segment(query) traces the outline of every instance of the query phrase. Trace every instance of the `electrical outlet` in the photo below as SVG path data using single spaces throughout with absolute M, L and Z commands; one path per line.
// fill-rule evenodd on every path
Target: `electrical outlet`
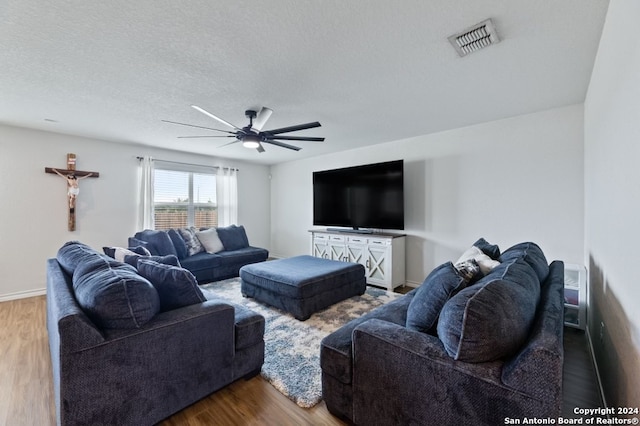
M 605 343 L 604 342 L 605 325 L 604 322 L 601 321 L 600 326 L 599 339 L 601 344 Z

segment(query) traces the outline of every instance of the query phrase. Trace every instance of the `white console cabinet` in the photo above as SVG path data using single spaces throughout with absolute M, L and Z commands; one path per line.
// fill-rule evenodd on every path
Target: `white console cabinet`
M 363 234 L 344 232 L 338 232 L 318 230 L 311 230 L 311 254 L 316 257 L 362 264 L 365 268 L 365 274 L 368 284 L 384 287 L 390 290 L 405 284 L 405 235 L 399 234 Z

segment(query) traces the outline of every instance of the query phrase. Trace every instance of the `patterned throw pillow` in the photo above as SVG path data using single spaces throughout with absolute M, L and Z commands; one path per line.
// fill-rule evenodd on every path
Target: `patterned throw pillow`
M 197 229 L 193 226 L 191 227 L 178 229 L 178 231 L 184 240 L 187 247 L 188 256 L 192 256 L 205 250 L 196 235 Z
M 454 265 L 456 270 L 458 274 L 464 281 L 466 286 L 470 285 L 482 277 L 483 275 L 479 265 L 475 259 L 471 258 L 471 259 L 464 260 Z

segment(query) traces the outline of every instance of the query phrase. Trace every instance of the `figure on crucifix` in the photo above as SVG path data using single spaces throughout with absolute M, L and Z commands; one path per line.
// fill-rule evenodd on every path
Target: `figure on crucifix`
M 72 212 L 75 207 L 76 198 L 79 193 L 79 188 L 78 181 L 92 176 L 92 173 L 79 177 L 72 173 L 64 175 L 54 168 L 54 172 L 61 177 L 65 179 L 67 183 L 69 207 Z

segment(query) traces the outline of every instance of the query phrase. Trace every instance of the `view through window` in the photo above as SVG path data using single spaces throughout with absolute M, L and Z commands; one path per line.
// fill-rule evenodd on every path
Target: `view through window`
M 216 178 L 215 174 L 189 171 L 161 169 L 156 168 L 154 174 L 154 212 L 155 228 L 161 230 L 192 226 L 199 227 L 217 227 Z

